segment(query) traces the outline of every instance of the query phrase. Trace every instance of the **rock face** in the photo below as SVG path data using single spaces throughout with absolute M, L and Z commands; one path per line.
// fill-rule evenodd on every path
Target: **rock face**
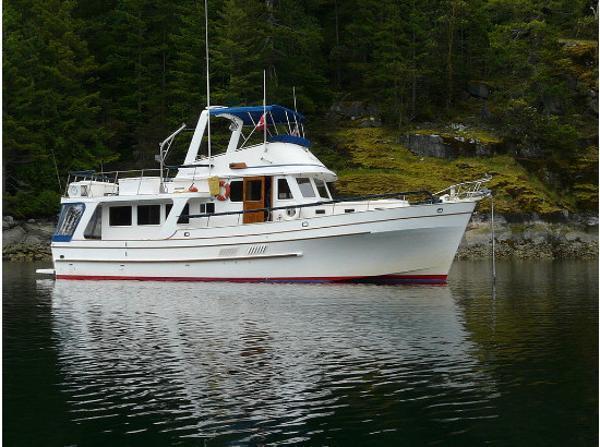
M 416 155 L 440 158 L 452 158 L 457 156 L 456 152 L 448 145 L 445 144 L 442 137 L 434 134 L 432 135 L 413 134 L 411 135 L 406 135 L 403 140 L 402 143 L 408 147 L 410 151 Z
M 596 216 L 583 215 L 566 218 L 559 222 L 550 222 L 542 220 L 536 215 L 507 219 L 502 216 L 495 216 L 496 257 L 501 258 L 542 259 L 563 259 L 567 258 L 594 259 L 598 257 L 598 221 Z M 469 224 L 457 253 L 457 259 L 468 259 L 489 258 L 491 254 L 491 231 L 489 215 L 474 215 Z
M 501 144 L 496 142 L 484 142 L 478 139 L 460 135 L 451 136 L 434 134 L 425 134 L 415 133 L 403 136 L 400 141 L 403 144 L 415 155 L 448 159 L 452 159 L 461 156 L 474 156 L 481 157 L 490 156 L 501 151 Z
M 340 101 L 332 105 L 329 111 L 328 116 L 329 119 L 353 122 L 359 127 L 379 127 L 382 125 L 379 107 L 360 101 Z
M 38 220 L 30 219 L 26 222 L 21 222 L 14 220 L 10 215 L 3 217 L 3 232 L 2 236 L 3 258 L 13 261 L 44 260 L 50 259 L 51 255 L 50 248 L 50 242 L 55 226 L 54 222 L 50 221 Z
M 467 92 L 471 95 L 478 98 L 485 99 L 489 98 L 490 92 L 490 87 L 486 83 L 479 81 L 472 81 L 467 84 Z

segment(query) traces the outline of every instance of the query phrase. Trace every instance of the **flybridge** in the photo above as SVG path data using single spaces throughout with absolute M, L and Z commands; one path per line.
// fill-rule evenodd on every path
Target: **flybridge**
M 259 122 L 262 116 L 266 113 L 266 121 L 267 125 L 278 124 L 291 124 L 291 125 L 303 123 L 305 119 L 303 115 L 293 110 L 277 105 L 269 105 L 265 107 L 261 106 L 227 107 L 210 107 L 210 115 L 215 116 L 228 115 L 237 117 L 247 126 L 256 126 Z

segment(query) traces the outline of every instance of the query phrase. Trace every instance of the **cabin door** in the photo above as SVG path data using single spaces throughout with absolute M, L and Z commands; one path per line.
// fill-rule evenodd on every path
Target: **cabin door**
M 265 211 L 247 212 L 252 210 L 263 209 L 266 207 L 266 193 L 265 189 L 266 179 L 265 177 L 248 177 L 243 180 L 244 199 L 243 204 L 244 215 L 243 216 L 243 223 L 248 223 L 265 222 Z

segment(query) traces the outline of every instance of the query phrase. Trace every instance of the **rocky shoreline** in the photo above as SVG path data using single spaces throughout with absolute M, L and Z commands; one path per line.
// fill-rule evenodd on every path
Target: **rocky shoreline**
M 55 220 L 41 219 L 29 219 L 25 221 L 20 221 L 16 220 L 11 216 L 3 216 L 2 244 L 3 260 L 16 261 L 28 261 L 51 260 L 50 241 L 56 225 Z
M 590 215 L 563 216 L 552 221 L 543 220 L 535 214 L 531 215 L 505 216 L 497 215 L 494 220 L 496 258 L 539 259 L 598 259 L 598 217 Z M 490 216 L 485 214 L 474 214 L 468 226 L 456 256 L 457 259 L 478 259 L 490 257 L 492 250 Z
M 598 255 L 598 217 L 591 215 L 564 216 L 554 221 L 543 220 L 537 215 L 521 215 L 517 216 L 495 216 L 496 257 L 500 258 L 537 259 L 596 259 Z M 51 260 L 50 240 L 55 228 L 55 220 L 31 219 L 24 221 L 18 221 L 6 215 L 3 219 L 3 260 L 16 261 Z M 488 258 L 491 254 L 491 235 L 490 216 L 485 214 L 474 214 L 470 222 L 456 255 L 457 259 L 477 259 Z

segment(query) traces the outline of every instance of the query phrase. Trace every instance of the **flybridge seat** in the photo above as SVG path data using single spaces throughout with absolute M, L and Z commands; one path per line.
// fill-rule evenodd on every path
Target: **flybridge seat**
M 259 122 L 264 112 L 266 112 L 266 119 L 267 125 L 280 124 L 293 125 L 303 123 L 305 119 L 303 115 L 293 110 L 277 105 L 269 105 L 265 107 L 261 106 L 225 107 L 216 107 L 210 109 L 210 116 L 231 115 L 237 117 L 242 121 L 244 126 L 256 126 Z

